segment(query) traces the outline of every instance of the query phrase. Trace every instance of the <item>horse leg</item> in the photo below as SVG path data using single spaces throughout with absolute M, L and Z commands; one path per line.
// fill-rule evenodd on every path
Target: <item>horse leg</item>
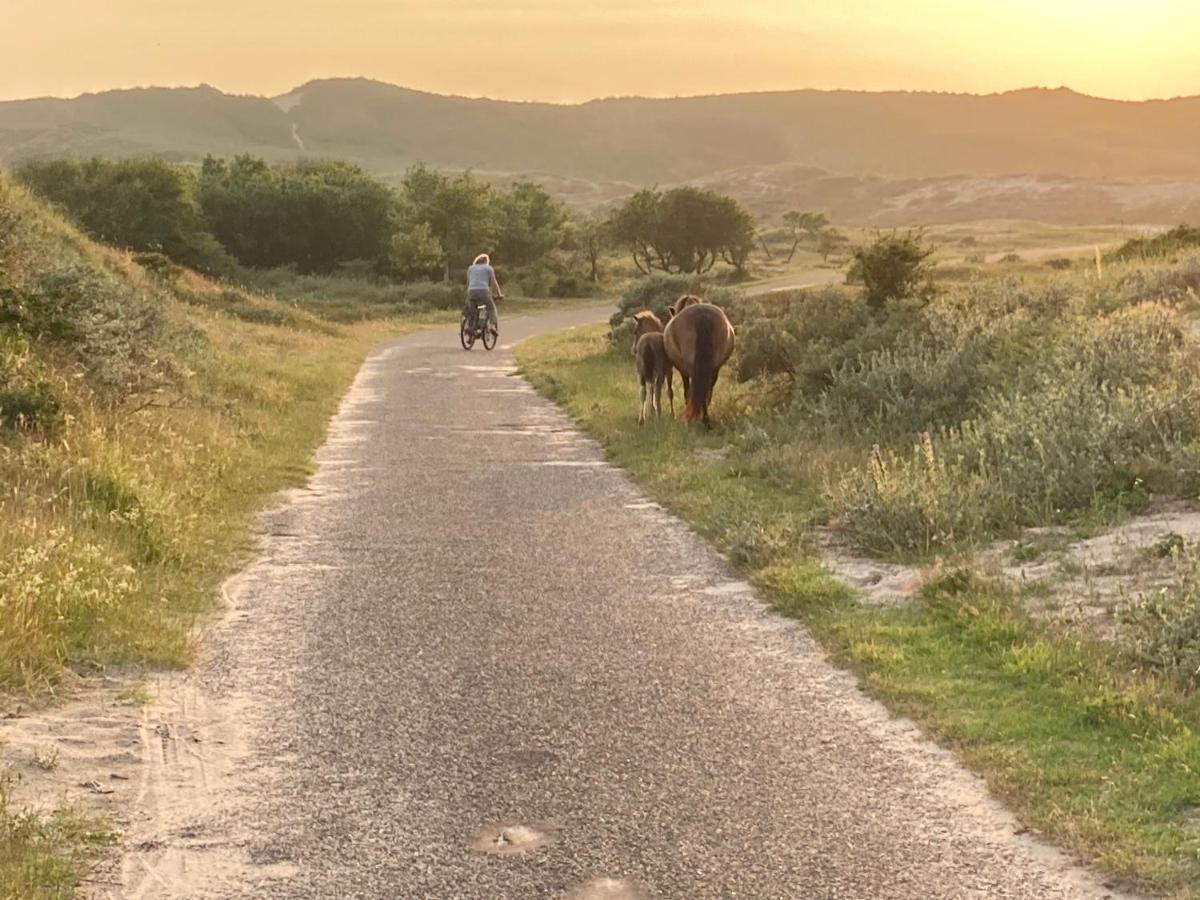
M 640 398 L 638 412 L 638 421 L 639 425 L 644 423 L 645 417 L 645 411 L 647 400 L 647 383 L 643 379 L 640 384 Z
M 681 378 L 683 386 L 684 398 L 685 402 L 687 401 L 690 391 L 690 377 L 681 371 Z
M 655 377 L 653 388 L 653 411 L 656 418 L 661 417 L 661 400 L 663 385 L 663 381 L 660 375 Z
M 668 368 L 666 379 L 667 391 L 669 400 L 671 416 L 675 417 L 673 383 L 673 369 Z

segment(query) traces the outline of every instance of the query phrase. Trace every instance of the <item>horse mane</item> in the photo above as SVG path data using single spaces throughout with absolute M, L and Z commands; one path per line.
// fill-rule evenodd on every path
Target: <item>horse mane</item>
M 645 310 L 637 313 L 633 316 L 636 331 L 640 330 L 644 323 L 648 326 L 657 331 L 663 331 L 664 327 L 662 321 L 653 311 Z

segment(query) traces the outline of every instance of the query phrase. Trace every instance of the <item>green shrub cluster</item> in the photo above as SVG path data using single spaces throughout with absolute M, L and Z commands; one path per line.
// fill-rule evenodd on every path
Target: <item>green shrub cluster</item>
M 1170 674 L 1189 686 L 1200 686 L 1200 562 L 1194 548 L 1187 548 L 1177 534 L 1168 553 L 1176 560 L 1177 576 L 1172 585 L 1136 597 L 1123 609 L 1123 618 L 1131 633 L 1133 652 L 1140 664 L 1153 670 Z
M 59 208 L 93 238 L 136 253 L 139 263 L 158 278 L 175 279 L 174 266 L 184 265 L 210 275 L 252 283 L 256 272 L 273 270 L 362 282 L 361 295 L 399 283 L 461 282 L 466 267 L 481 250 L 491 252 L 504 282 L 525 296 L 574 297 L 595 293 L 596 254 L 607 248 L 607 231 L 571 221 L 565 206 L 537 184 L 521 181 L 500 189 L 467 173 L 452 178 L 420 165 L 409 170 L 396 188 L 384 183 L 357 166 L 333 160 L 280 164 L 245 155 L 229 160 L 207 157 L 199 171 L 158 160 L 52 160 L 27 163 L 18 170 L 17 179 Z M 339 306 L 332 314 L 343 319 L 348 314 Z
M 843 530 L 860 547 L 875 553 L 928 552 L 958 542 L 983 540 L 1025 526 L 1059 521 L 1089 507 L 1114 505 L 1126 508 L 1144 504 L 1149 488 L 1170 490 L 1194 483 L 1199 473 L 1196 443 L 1200 436 L 1200 381 L 1197 377 L 1197 343 L 1175 309 L 1145 302 L 1105 314 L 1081 305 L 1050 318 L 1030 319 L 1024 310 L 995 320 L 988 338 L 941 345 L 929 341 L 920 353 L 881 352 L 867 358 L 857 371 L 844 371 L 816 405 L 825 416 L 839 412 L 842 425 L 864 439 L 918 433 L 912 451 L 875 447 L 869 467 L 851 474 L 835 493 Z
M 1192 297 L 1200 262 L 1195 259 L 1108 279 L 989 280 L 872 307 L 863 291 L 833 288 L 739 302 L 732 312 L 740 333 L 737 372 L 741 379 L 785 375 L 793 381 L 791 414 L 795 430 L 825 434 L 870 455 L 832 488 L 832 507 L 842 532 L 863 551 L 880 554 L 932 553 L 955 544 L 984 541 L 1026 526 L 1066 520 L 1090 509 L 1104 514 L 1145 504 L 1149 492 L 1191 489 L 1200 483 L 1200 341 L 1186 319 L 1182 302 Z
M 1157 236 L 1130 239 L 1117 249 L 1109 254 L 1108 258 L 1113 261 L 1135 261 L 1174 256 L 1200 247 L 1200 228 L 1183 224 Z
M 213 275 L 229 272 L 233 260 L 213 235 L 199 203 L 199 181 L 193 170 L 158 160 L 87 160 L 59 159 L 26 163 L 15 172 L 18 179 L 42 197 L 59 207 L 93 238 L 118 247 L 143 252 L 160 252 L 182 264 Z

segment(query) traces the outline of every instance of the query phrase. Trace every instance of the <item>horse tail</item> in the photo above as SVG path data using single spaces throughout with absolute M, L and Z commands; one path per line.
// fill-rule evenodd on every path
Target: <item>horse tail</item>
M 690 422 L 707 419 L 707 412 L 710 396 L 716 379 L 717 367 L 715 356 L 715 335 L 712 320 L 706 316 L 700 316 L 696 322 L 694 333 L 693 356 L 685 417 Z

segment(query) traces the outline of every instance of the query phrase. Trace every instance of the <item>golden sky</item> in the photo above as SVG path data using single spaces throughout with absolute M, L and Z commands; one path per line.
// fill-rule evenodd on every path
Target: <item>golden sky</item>
M 605 96 L 635 94 L 661 96 L 792 88 L 911 89 L 987 92 L 1030 86 L 1068 86 L 1093 95 L 1134 99 L 1200 94 L 1200 0 L 616 0 L 235 0 L 0 0 L 0 99 L 47 95 L 66 96 L 118 86 L 211 84 L 233 93 L 278 94 L 313 78 L 356 74 L 440 93 L 570 102 Z

